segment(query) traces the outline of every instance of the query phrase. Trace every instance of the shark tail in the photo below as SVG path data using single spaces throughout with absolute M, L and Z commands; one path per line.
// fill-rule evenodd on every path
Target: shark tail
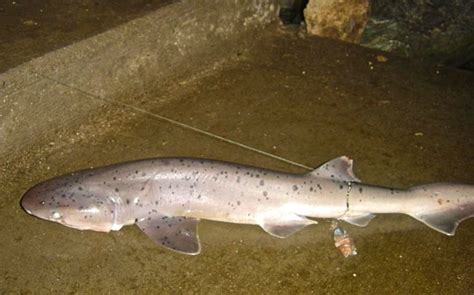
M 414 187 L 409 190 L 413 195 L 413 205 L 406 213 L 416 219 L 433 229 L 442 233 L 450 236 L 454 235 L 458 226 L 463 220 L 474 217 L 474 185 L 464 185 L 436 183 Z

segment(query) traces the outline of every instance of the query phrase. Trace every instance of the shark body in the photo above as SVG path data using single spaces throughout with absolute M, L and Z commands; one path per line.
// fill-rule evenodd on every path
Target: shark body
M 199 220 L 204 219 L 226 222 L 258 225 L 271 235 L 284 238 L 309 225 L 317 223 L 313 218 L 331 218 L 345 221 L 360 226 L 366 226 L 375 215 L 381 213 L 403 213 L 411 216 L 442 233 L 452 236 L 460 221 L 474 216 L 474 185 L 440 183 L 424 185 L 404 190 L 362 184 L 352 171 L 352 160 L 346 157 L 340 157 L 324 164 L 310 173 L 293 174 L 219 161 L 188 158 L 161 158 L 142 160 L 82 171 L 59 177 L 36 185 L 23 196 L 21 205 L 30 214 L 77 229 L 107 232 L 120 229 L 126 225 L 137 224 L 139 228 L 159 245 L 178 252 L 193 255 L 201 252 L 197 228 Z

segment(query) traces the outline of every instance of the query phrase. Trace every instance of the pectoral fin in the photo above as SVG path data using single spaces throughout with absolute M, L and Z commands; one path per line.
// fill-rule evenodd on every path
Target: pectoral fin
M 266 232 L 273 236 L 280 238 L 285 238 L 311 224 L 317 224 L 317 222 L 295 214 L 283 215 L 273 214 L 263 217 L 259 224 Z
M 191 255 L 196 255 L 200 253 L 200 245 L 199 238 L 197 234 L 197 225 L 200 219 L 178 216 L 168 216 L 159 214 L 155 214 L 152 216 L 137 222 L 138 227 L 149 237 L 161 246 L 180 253 Z

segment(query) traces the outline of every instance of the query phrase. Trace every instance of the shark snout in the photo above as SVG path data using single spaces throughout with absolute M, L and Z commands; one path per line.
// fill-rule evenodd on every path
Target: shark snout
M 43 218 L 46 218 L 42 216 L 41 216 L 43 211 L 45 211 L 46 207 L 46 203 L 43 195 L 41 191 L 40 187 L 34 187 L 25 193 L 22 198 L 20 202 L 21 206 L 28 214 L 36 216 Z
M 34 203 L 36 198 L 34 198 L 30 192 L 29 190 L 28 192 L 24 194 L 21 200 L 21 207 L 29 214 L 33 214 L 34 211 L 36 206 L 35 205 Z

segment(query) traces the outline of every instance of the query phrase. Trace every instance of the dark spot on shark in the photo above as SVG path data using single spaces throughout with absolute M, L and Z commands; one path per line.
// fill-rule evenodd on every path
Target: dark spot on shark
M 115 188 L 115 192 L 119 192 L 119 189 L 117 188 Z
M 341 185 L 338 187 L 342 190 L 343 189 L 343 185 Z
M 128 199 L 126 199 L 126 204 L 129 205 L 130 204 L 130 200 Z
M 311 187 L 308 189 L 312 192 L 314 189 L 315 188 Z
M 80 186 L 79 185 L 78 190 L 82 191 L 84 189 Z
M 320 189 L 318 190 L 322 190 L 322 187 L 318 182 L 317 187 Z
M 298 186 L 297 185 L 293 185 L 292 187 L 293 191 L 297 191 L 298 190 Z
M 263 191 L 263 195 L 265 198 L 268 194 L 267 191 Z
M 363 188 L 361 187 L 359 187 L 359 193 L 362 193 L 363 192 Z
M 114 175 L 113 180 L 117 180 L 117 179 Z
M 240 201 L 239 201 L 237 201 L 237 205 L 239 205 L 240 207 L 241 203 Z
M 259 181 L 261 182 L 260 183 L 259 182 L 260 186 L 264 186 L 265 183 L 263 179 Z

